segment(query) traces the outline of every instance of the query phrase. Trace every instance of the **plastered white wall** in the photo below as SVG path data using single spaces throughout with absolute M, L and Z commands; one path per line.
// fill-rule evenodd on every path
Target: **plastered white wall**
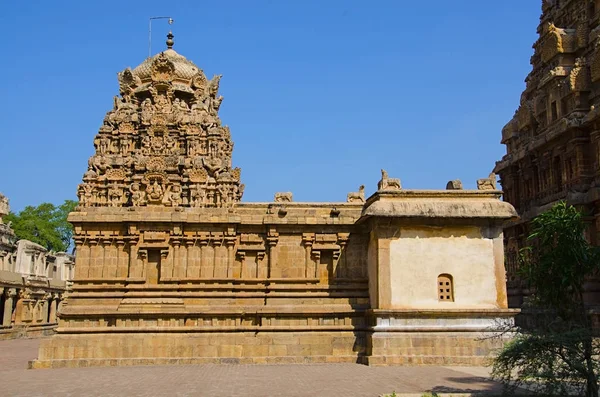
M 393 308 L 497 308 L 497 299 L 493 239 L 482 237 L 479 227 L 446 227 L 442 228 L 424 227 L 401 228 L 399 238 L 390 242 L 390 265 L 391 303 Z M 452 274 L 454 283 L 454 302 L 438 302 L 437 287 L 437 276 L 444 273 Z

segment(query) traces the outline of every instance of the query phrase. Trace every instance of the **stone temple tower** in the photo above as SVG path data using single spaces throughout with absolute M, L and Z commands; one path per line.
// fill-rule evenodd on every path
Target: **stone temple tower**
M 173 37 L 170 33 L 165 51 L 118 75 L 120 92 L 94 140 L 96 150 L 78 188 L 80 205 L 68 218 L 73 225 L 76 250 L 75 280 L 68 298 L 61 307 L 56 335 L 43 341 L 34 368 L 150 364 L 355 362 L 377 365 L 419 363 L 444 364 L 482 364 L 496 341 L 476 341 L 496 321 L 512 321 L 515 311 L 507 310 L 502 243 L 502 223 L 515 215 L 513 207 L 499 200 L 495 176 L 478 181 L 478 191 L 463 190 L 459 180 L 450 182 L 447 190 L 418 191 L 402 189 L 401 181 L 383 171 L 376 193 L 365 199 L 364 186 L 348 194 L 346 202 L 294 203 L 292 192 L 277 192 L 272 203 L 241 203 L 240 168 L 231 168 L 232 144 L 229 129 L 219 122 L 219 75 L 208 81 L 201 69 L 173 50 Z
M 228 127 L 221 124 L 218 113 L 222 98 L 218 93 L 220 76 L 215 76 L 209 82 L 201 69 L 173 50 L 173 35 L 169 33 L 167 43 L 168 49 L 155 57 L 149 58 L 133 70 L 128 68 L 118 74 L 120 97 L 114 97 L 114 108 L 108 112 L 94 142 L 96 152 L 89 160 L 88 169 L 78 190 L 80 205 L 84 207 L 104 206 L 121 207 L 165 206 L 172 207 L 231 207 L 240 200 L 244 187 L 240 182 L 240 168 L 232 169 L 231 160 L 233 145 Z
M 504 199 L 515 207 L 520 218 L 506 225 L 504 232 L 506 249 L 509 303 L 511 307 L 520 307 L 530 291 L 519 275 L 519 250 L 531 244 L 527 240 L 532 230 L 532 220 L 562 199 L 576 206 L 589 217 L 590 225 L 586 236 L 593 245 L 600 245 L 600 0 L 537 0 L 541 5 L 540 21 L 537 28 L 538 38 L 533 44 L 533 53 L 530 59 L 532 68 L 525 80 L 526 86 L 520 97 L 519 104 L 512 118 L 502 129 L 500 142 L 506 146 L 506 153 L 493 169 L 500 177 L 504 191 Z M 600 278 L 594 277 L 586 283 L 585 300 L 592 305 L 600 304 Z

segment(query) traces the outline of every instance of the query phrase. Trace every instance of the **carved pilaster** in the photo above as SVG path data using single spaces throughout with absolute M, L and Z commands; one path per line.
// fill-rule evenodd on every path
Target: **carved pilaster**
M 116 268 L 112 269 L 108 264 L 107 257 L 107 250 L 110 256 L 110 249 L 112 246 L 112 238 L 109 236 L 103 236 L 100 244 L 102 251 L 102 262 L 99 268 L 100 273 L 103 278 L 109 278 L 113 277 L 116 272 Z
M 73 239 L 74 241 L 75 247 L 77 254 L 75 260 L 76 264 L 74 277 L 81 278 L 87 278 L 89 273 L 90 253 L 89 245 L 86 244 L 86 236 L 81 233 L 75 235 Z
M 181 259 L 181 253 L 180 251 L 181 241 L 180 237 L 173 237 L 171 240 L 171 244 L 173 247 L 173 254 L 172 259 L 170 263 L 170 273 L 166 277 L 179 277 L 180 272 L 180 268 L 183 262 Z
M 347 271 L 347 249 L 349 238 L 349 233 L 338 233 L 338 243 L 340 247 L 339 254 L 340 260 L 337 264 L 337 268 L 334 273 L 340 276 Z M 336 259 L 334 253 L 334 262 Z
M 138 252 L 138 256 L 143 260 L 147 260 L 148 256 L 148 252 L 147 249 L 139 249 Z
M 313 244 L 314 240 L 314 233 L 303 233 L 302 238 L 302 243 L 305 249 L 305 277 L 308 278 L 313 277 L 317 277 L 316 272 L 316 264 L 311 258 L 311 248 Z
M 208 259 L 208 246 L 210 242 L 210 236 L 202 232 L 199 236 L 198 242 L 200 246 L 200 276 L 203 277 L 203 272 L 207 272 L 207 267 L 209 266 Z M 208 274 L 205 276 L 212 276 L 212 274 Z
M 116 260 L 117 266 L 116 273 L 116 277 L 123 278 L 127 276 L 127 263 L 125 262 L 126 258 L 123 254 L 125 253 L 124 249 L 125 245 L 125 241 L 122 237 L 116 240 L 116 249 L 117 247 Z
M 227 273 L 227 265 L 223 266 L 222 256 L 218 254 L 224 242 L 223 237 L 223 233 L 219 232 L 211 234 L 211 240 L 213 248 L 212 269 L 212 277 L 222 278 L 226 277 Z
M 129 235 L 128 240 L 130 253 L 129 253 L 128 276 L 130 278 L 134 278 L 141 277 L 141 268 L 140 260 L 138 256 L 139 233 L 134 235 Z
M 59 293 L 53 293 L 52 295 L 51 302 L 49 310 L 49 322 L 52 323 L 56 323 L 57 321 L 57 309 L 59 297 Z
M 276 246 L 278 242 L 279 237 L 279 233 L 277 232 L 275 227 L 269 227 L 267 234 L 268 258 L 266 273 L 266 278 L 271 278 L 271 269 L 276 265 L 277 261 L 277 255 Z M 257 266 L 258 268 L 258 261 Z
M 167 259 L 167 258 L 169 254 L 169 250 L 167 249 L 161 249 L 160 252 L 161 259 L 163 260 Z
M 5 289 L 6 299 L 4 303 L 4 309 L 2 321 L 2 326 L 9 326 L 11 325 L 13 310 L 13 303 L 15 298 L 17 294 L 17 289 L 13 288 Z
M 194 247 L 196 240 L 188 236 L 183 242 L 185 247 L 182 247 L 184 251 L 184 258 L 182 261 L 182 268 L 175 273 L 178 274 L 182 277 L 191 277 L 190 270 L 190 266 L 192 261 L 191 256 L 192 252 L 192 247 Z
M 235 261 L 234 254 L 234 248 L 236 241 L 236 237 L 226 237 L 225 242 L 227 249 L 227 277 L 232 278 L 236 277 L 234 270 Z
M 49 313 L 53 295 L 52 293 L 48 293 L 43 296 L 43 301 L 40 302 L 41 306 L 38 319 L 39 322 L 44 323 L 50 322 L 49 319 Z
M 98 262 L 95 258 L 98 254 L 98 250 L 99 240 L 96 238 L 88 238 L 89 254 L 89 260 L 88 271 L 86 275 L 85 274 L 86 278 L 97 278 L 101 275 L 98 273 Z M 94 266 L 91 264 L 94 263 Z M 100 270 L 101 272 L 101 267 Z
M 14 323 L 19 324 L 25 322 L 31 322 L 33 318 L 33 305 L 36 301 L 32 297 L 31 290 L 27 289 L 23 290 L 19 290 L 18 300 L 16 304 L 15 313 Z

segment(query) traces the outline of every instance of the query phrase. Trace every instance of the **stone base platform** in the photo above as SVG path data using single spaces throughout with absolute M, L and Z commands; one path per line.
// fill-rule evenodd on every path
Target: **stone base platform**
M 335 357 L 327 356 L 287 356 L 267 357 L 263 356 L 261 357 L 201 357 L 189 358 L 185 357 L 169 358 L 107 359 L 84 359 L 62 360 L 50 360 L 46 361 L 34 360 L 29 362 L 29 369 L 56 368 L 106 367 L 107 366 L 134 366 L 157 365 L 191 365 L 214 364 L 294 364 L 359 363 L 356 357 L 350 356 L 339 356 Z
M 366 361 L 367 365 L 459 365 L 478 366 L 487 365 L 494 353 L 508 341 L 509 336 L 493 330 L 506 329 L 513 324 L 513 318 L 519 310 L 499 309 L 454 309 L 438 310 L 426 309 L 414 310 L 398 309 L 396 310 L 368 310 L 373 326 L 367 339 L 368 343 Z
M 30 363 L 30 368 L 47 368 L 132 365 L 234 363 L 244 364 L 293 363 L 363 363 L 366 350 L 366 340 L 364 333 L 352 332 L 253 332 L 228 333 L 216 332 L 214 333 L 161 333 L 56 335 L 52 338 L 43 340 L 40 346 L 38 359 Z
M 501 348 L 508 339 L 502 338 L 498 334 L 490 332 L 485 333 L 479 332 L 399 332 L 387 333 L 379 332 L 373 334 L 369 339 L 369 353 L 365 359 L 365 363 L 369 365 L 450 365 L 483 366 L 488 364 L 495 351 Z
M 145 333 L 110 333 L 58 335 L 41 341 L 38 359 L 30 362 L 30 368 L 59 368 L 72 367 L 189 364 L 294 364 L 317 363 L 354 363 L 372 365 L 454 365 L 480 366 L 487 364 L 492 353 L 507 341 L 496 337 L 492 333 L 484 334 L 480 332 L 361 332 L 257 332 L 171 333 L 167 332 Z
M 38 338 L 50 336 L 54 334 L 57 327 L 56 323 L 52 324 L 30 325 L 14 325 L 10 327 L 0 327 L 0 340 L 16 339 L 23 338 Z

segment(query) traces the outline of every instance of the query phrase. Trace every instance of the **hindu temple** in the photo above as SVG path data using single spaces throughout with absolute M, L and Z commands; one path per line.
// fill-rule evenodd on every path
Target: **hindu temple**
M 273 202 L 255 203 L 241 201 L 244 189 L 241 170 L 232 164 L 233 135 L 217 114 L 224 98 L 218 95 L 220 76 L 208 79 L 200 68 L 173 49 L 173 35 L 169 33 L 166 50 L 118 74 L 119 93 L 93 141 L 95 149 L 78 188 L 79 206 L 68 218 L 74 226 L 76 257 L 72 291 L 61 309 L 56 335 L 42 341 L 34 368 L 148 364 L 349 362 L 373 365 L 412 364 L 481 364 L 500 341 L 480 337 L 495 335 L 494 325 L 513 321 L 516 311 L 507 308 L 502 226 L 517 215 L 512 205 L 500 200 L 495 174 L 477 181 L 478 190 L 465 190 L 458 179 L 439 190 L 408 190 L 383 170 L 375 193 L 366 199 L 363 186 L 340 202 L 296 203 L 291 192 L 275 192 Z

